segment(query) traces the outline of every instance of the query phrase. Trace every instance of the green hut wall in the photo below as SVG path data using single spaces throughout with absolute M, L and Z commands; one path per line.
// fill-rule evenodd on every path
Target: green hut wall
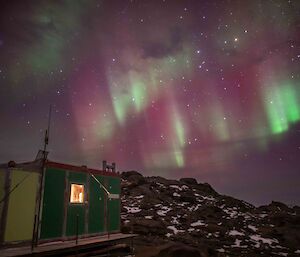
M 43 239 L 58 238 L 63 236 L 64 208 L 65 181 L 66 171 L 53 168 L 47 168 L 45 174 L 44 188 L 43 201 L 42 216 L 41 231 L 40 238 Z
M 105 233 L 110 232 L 116 232 L 120 230 L 120 199 L 107 199 L 107 196 L 96 180 L 85 171 L 74 171 L 65 169 L 51 168 L 47 168 L 45 174 L 42 219 L 40 239 L 50 239 L 64 237 L 71 237 L 76 235 L 76 230 L 78 225 L 78 235 L 88 235 Z M 120 194 L 120 178 L 111 176 L 94 175 L 112 194 Z M 70 192 L 72 184 L 84 185 L 84 203 L 70 203 Z
M 120 178 L 114 174 L 104 173 L 100 175 L 101 171 L 95 171 L 69 165 L 59 164 L 58 167 L 54 165 L 47 166 L 44 175 L 41 212 L 40 216 L 41 224 L 39 231 L 39 239 L 44 240 L 51 240 L 76 236 L 77 216 L 78 214 L 78 234 L 86 236 L 120 231 L 120 199 L 108 199 L 103 189 L 94 179 L 89 173 L 91 171 L 100 182 L 113 194 L 120 194 Z M 31 166 L 29 162 L 27 167 L 4 168 L 0 170 L 0 201 L 5 197 L 4 201 L 0 203 L 0 244 L 5 243 L 23 241 L 31 241 L 33 232 L 35 214 L 38 208 L 41 167 L 37 165 Z M 70 192 L 71 184 L 77 184 L 84 185 L 84 203 L 70 203 Z M 12 191 L 9 195 L 5 193 Z M 20 185 L 15 188 L 18 183 Z

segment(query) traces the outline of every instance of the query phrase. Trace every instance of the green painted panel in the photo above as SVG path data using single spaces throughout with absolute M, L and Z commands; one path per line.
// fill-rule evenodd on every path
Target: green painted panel
M 89 211 L 88 228 L 88 232 L 91 233 L 97 233 L 102 232 L 105 230 L 104 225 L 105 227 L 104 220 L 104 207 L 105 209 L 104 203 L 105 205 L 104 191 L 100 186 L 95 180 L 94 178 L 90 177 L 89 202 Z M 100 182 L 104 183 L 104 178 L 101 176 L 96 175 L 96 177 Z
M 86 205 L 85 203 L 81 204 L 75 203 L 68 203 L 67 218 L 66 235 L 68 236 L 72 236 L 76 235 L 77 217 L 78 214 L 78 234 L 80 235 L 85 233 L 85 211 Z M 86 192 L 87 192 L 86 187 L 86 183 L 87 177 L 86 173 L 78 172 L 70 172 L 69 175 L 69 191 L 72 183 L 78 184 L 82 184 L 85 186 L 84 191 L 84 203 L 87 199 Z
M 109 192 L 115 194 L 120 194 L 121 190 L 120 192 L 120 178 L 116 177 L 108 177 L 109 185 Z
M 38 184 L 39 174 L 31 172 L 23 171 L 15 169 L 11 171 L 11 180 L 10 191 L 18 184 L 20 185 L 10 194 L 9 199 L 7 215 L 6 228 L 4 238 L 5 242 L 12 241 L 20 241 L 31 240 L 32 236 L 36 203 L 37 186 Z
M 42 239 L 53 238 L 61 237 L 63 232 L 64 201 L 65 179 L 66 171 L 62 170 L 50 168 L 46 170 L 45 175 L 44 193 L 43 200 L 42 219 L 41 228 L 41 232 L 40 236 Z
M 110 199 L 108 204 L 109 208 L 109 231 L 116 231 L 120 230 L 120 200 L 114 199 Z
M 109 231 L 116 231 L 120 230 L 120 199 L 111 199 L 108 201 L 109 213 Z M 109 186 L 109 192 L 115 194 L 120 194 L 120 178 L 116 177 L 110 177 L 108 178 Z

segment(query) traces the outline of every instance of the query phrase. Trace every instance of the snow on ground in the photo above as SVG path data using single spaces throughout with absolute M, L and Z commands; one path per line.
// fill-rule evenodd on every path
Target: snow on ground
M 180 186 L 176 185 L 171 185 L 168 187 L 176 189 L 180 191 L 182 191 L 182 188 Z
M 172 209 L 166 206 L 162 206 L 160 211 L 159 209 L 157 212 L 157 214 L 160 216 L 166 216 L 166 213 L 170 211 L 171 209 L 172 211 Z
M 255 226 L 251 225 L 248 225 L 248 228 L 255 232 L 258 230 Z
M 268 216 L 268 214 L 264 213 L 260 214 L 259 213 L 259 217 L 264 218 Z
M 163 184 L 162 183 L 156 182 L 157 185 L 163 188 L 165 188 L 167 187 Z
M 146 216 L 143 218 L 148 219 L 152 219 L 154 217 L 152 216 Z
M 129 213 L 137 213 L 141 211 L 142 210 L 138 207 L 132 207 L 124 206 L 124 207 L 127 211 Z
M 190 224 L 192 227 L 201 226 L 205 226 L 206 225 L 203 221 L 199 220 L 198 221 Z
M 299 249 L 294 252 L 294 253 L 299 254 L 300 254 L 300 249 Z
M 171 223 L 174 224 L 179 224 L 178 220 L 176 219 L 179 217 L 172 216 L 172 220 Z
M 140 195 L 140 196 L 133 197 L 136 199 L 140 199 L 144 198 L 144 195 Z
M 230 232 L 229 230 L 229 235 L 232 236 L 244 236 L 245 234 L 236 230 L 231 230 Z
M 260 242 L 263 242 L 261 243 L 272 245 L 270 244 L 274 243 L 278 244 L 279 243 L 277 239 L 264 238 L 260 236 L 262 235 L 255 234 L 257 235 L 251 235 L 250 238 L 257 243 L 255 247 L 259 247 L 260 246 Z
M 201 197 L 205 200 L 211 201 L 215 201 L 216 199 L 214 197 L 210 196 L 203 196 Z
M 219 252 L 224 253 L 226 251 L 222 248 L 216 250 Z
M 180 197 L 181 195 L 175 192 L 173 194 L 174 197 Z
M 237 211 L 232 209 L 233 208 L 226 208 L 228 209 L 223 209 L 224 212 L 230 216 L 230 218 L 235 218 L 238 214 L 238 212 Z
M 288 254 L 289 253 L 279 252 L 275 254 L 278 254 L 276 255 L 283 256 L 288 256 Z
M 230 246 L 232 247 L 247 248 L 247 246 L 245 245 L 241 246 L 241 244 L 242 240 L 236 239 L 234 245 Z
M 167 228 L 171 230 L 172 230 L 175 235 L 178 233 L 182 232 L 186 232 L 183 230 L 179 230 L 174 226 L 168 226 Z

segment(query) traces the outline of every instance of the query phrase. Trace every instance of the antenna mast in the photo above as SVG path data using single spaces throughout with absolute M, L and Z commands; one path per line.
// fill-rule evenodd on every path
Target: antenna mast
M 44 150 L 43 154 L 44 152 L 44 160 L 46 160 L 46 149 L 49 142 L 50 128 L 51 118 L 52 110 L 52 106 L 51 104 L 49 108 L 48 123 L 48 127 L 45 132 L 44 143 L 44 147 L 43 152 Z

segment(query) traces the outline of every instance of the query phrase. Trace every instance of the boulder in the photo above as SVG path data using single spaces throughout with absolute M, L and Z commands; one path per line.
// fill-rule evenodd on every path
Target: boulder
M 192 185 L 197 185 L 198 183 L 196 179 L 194 178 L 181 178 L 179 181 L 185 184 Z
M 129 182 L 130 182 L 135 185 L 141 185 L 145 183 L 146 183 L 146 181 L 144 177 L 139 173 L 135 171 L 127 171 L 129 172 L 124 172 L 121 174 L 121 178 L 127 180 Z

